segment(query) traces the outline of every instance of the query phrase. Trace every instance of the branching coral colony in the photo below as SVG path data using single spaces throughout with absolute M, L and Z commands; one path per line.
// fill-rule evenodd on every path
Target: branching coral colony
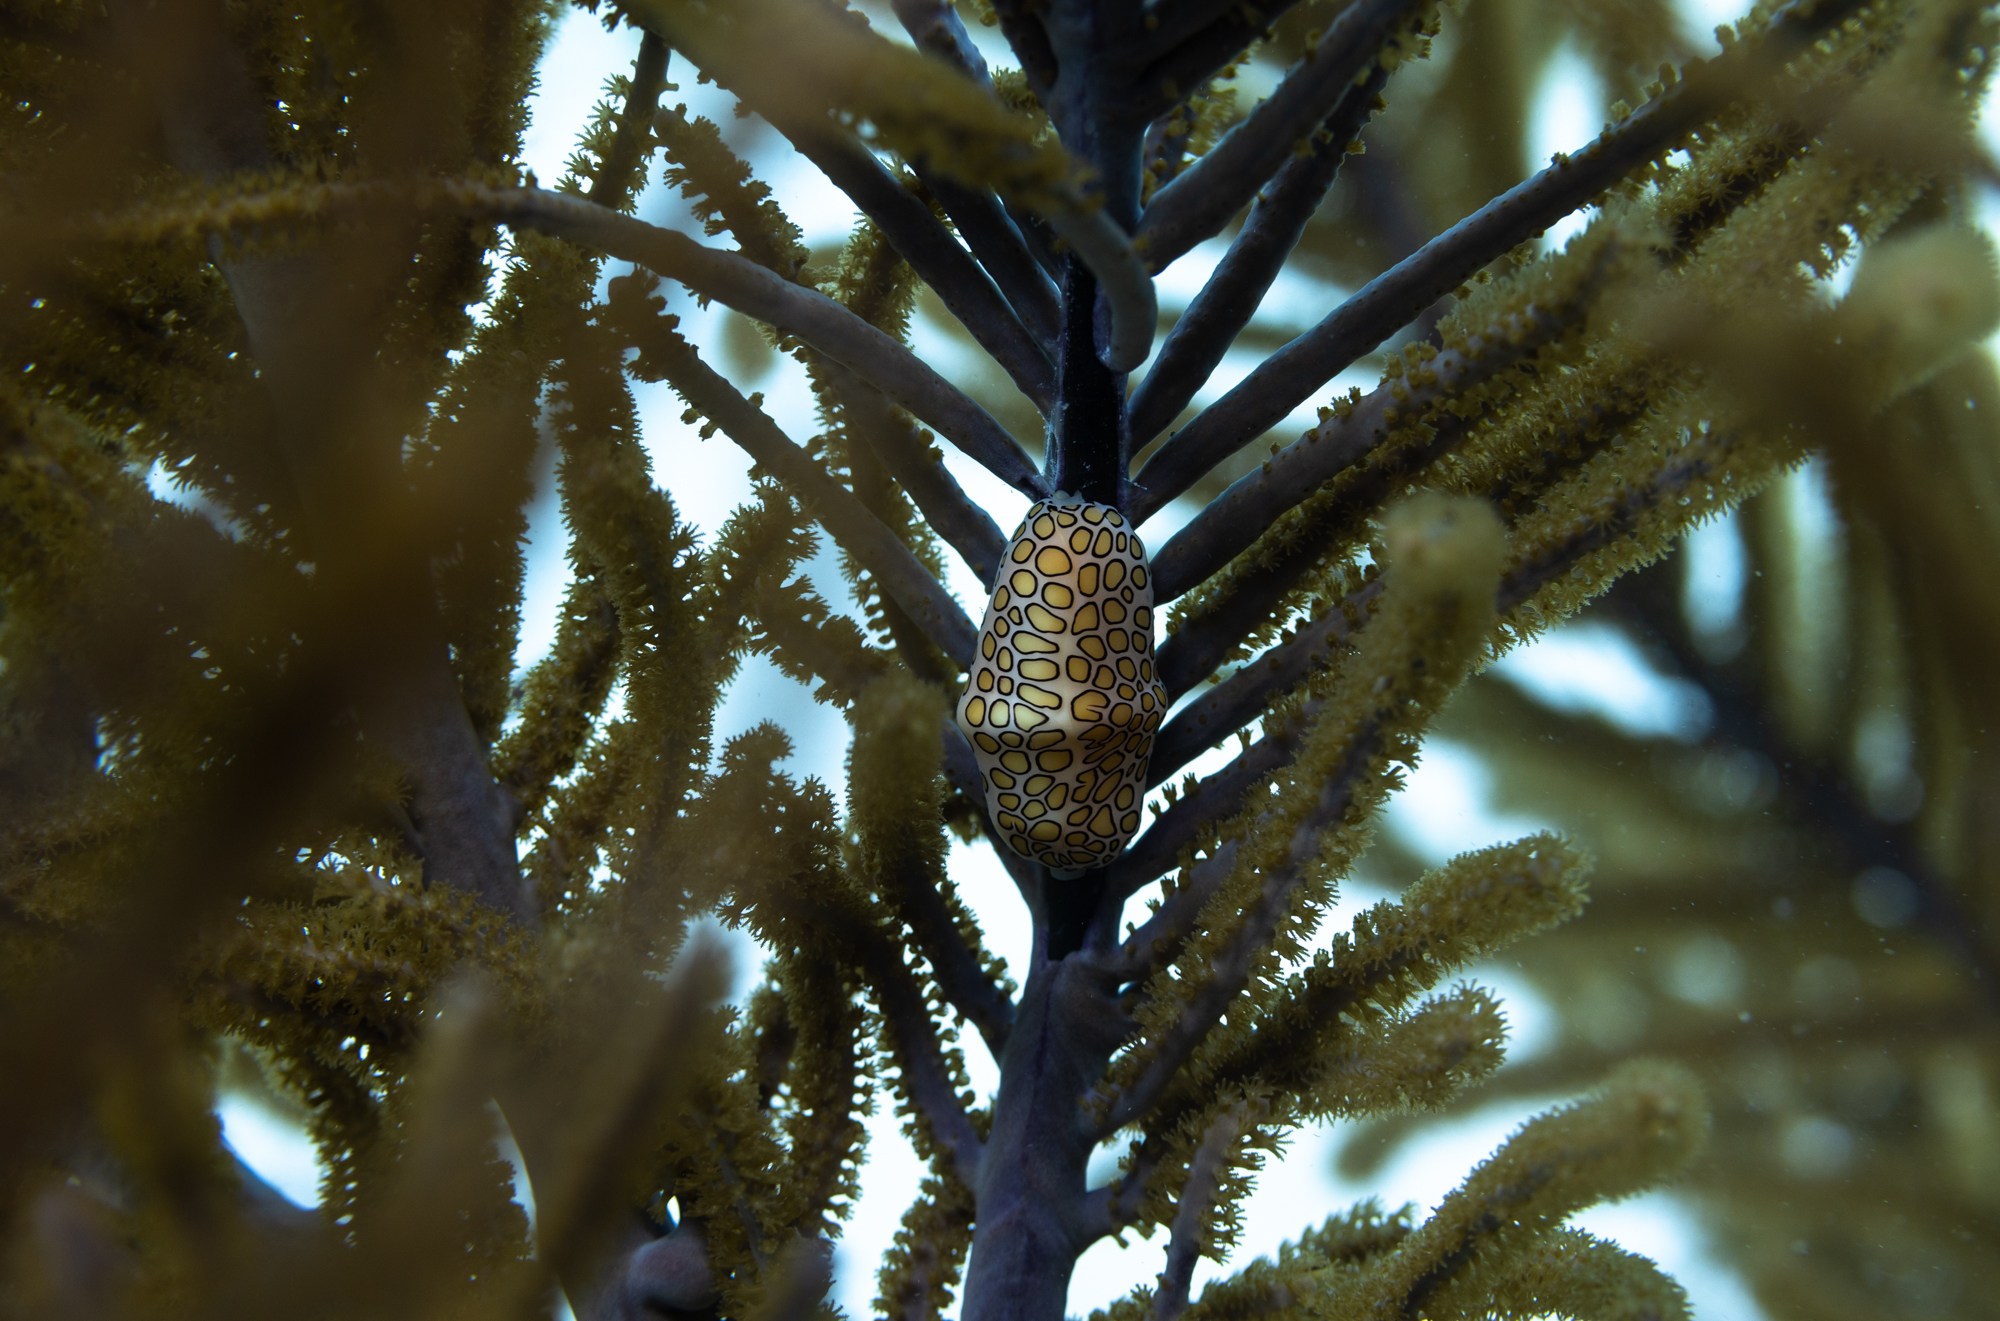
M 1078 1254 L 1103 1237 L 1164 1230 L 1160 1275 L 1111 1316 L 1665 1317 L 1686 1307 L 1653 1266 L 1563 1225 L 1570 1211 L 1660 1181 L 1691 1159 L 1709 1122 L 1693 1077 L 1665 1063 L 1616 1066 L 1597 1095 L 1528 1123 L 1425 1220 L 1360 1206 L 1192 1298 L 1195 1262 L 1228 1249 L 1253 1171 L 1301 1121 L 1433 1110 L 1500 1062 L 1500 1008 L 1452 970 L 1580 910 L 1583 859 L 1546 835 L 1461 856 L 1323 941 L 1318 923 L 1435 715 L 1465 678 L 1821 446 L 1868 456 L 1994 316 L 1993 278 L 1962 198 L 1996 17 L 1961 0 L 1760 2 L 1710 59 L 1689 59 L 1659 2 L 1007 0 L 964 14 L 942 0 L 634 0 L 601 13 L 636 49 L 557 185 L 540 188 L 513 164 L 549 13 L 541 3 L 41 3 L 0 11 L 0 338 L 12 367 L 0 397 L 5 622 L 0 1140 L 9 1310 L 27 1314 L 539 1315 L 558 1282 L 581 1315 L 778 1317 L 824 1310 L 829 1246 L 854 1195 L 868 1108 L 893 1103 L 931 1170 L 879 1278 L 885 1315 L 1059 1318 Z M 1163 800 L 1137 834 L 1107 825 L 1055 872 L 1010 848 L 973 747 L 948 715 L 969 673 L 1042 682 L 993 658 L 940 572 L 952 555 L 999 588 L 1008 538 L 940 461 L 936 438 L 1030 498 L 1136 526 L 1180 500 L 1186 525 L 1149 545 L 1165 718 L 1142 774 Z M 749 654 L 767 655 L 852 717 L 848 801 L 780 772 L 776 729 L 711 746 L 719 692 Z M 837 262 L 811 252 L 720 131 L 676 102 L 668 72 L 717 82 L 851 197 L 866 218 Z M 658 381 L 751 456 L 756 496 L 704 545 L 639 447 L 632 383 Z M 328 1166 L 322 1213 L 297 1213 L 224 1155 L 211 1110 L 222 1085 L 257 1086 L 305 1118 Z M 1518 181 L 1521 89 L 1565 31 L 1629 97 L 1591 145 Z M 678 290 L 744 313 L 810 376 L 823 428 L 791 436 L 664 312 Z M 555 448 L 572 577 L 553 653 L 515 675 L 525 509 L 540 444 Z M 944 871 L 946 828 L 992 840 L 1034 921 L 1024 987 L 1004 978 Z M 1289 261 L 1360 287 L 1296 334 L 1257 309 Z M 990 380 L 954 381 L 908 348 L 911 318 L 933 301 L 994 366 Z M 723 958 L 688 932 L 704 913 L 754 933 L 770 959 L 744 1007 L 725 1007 Z M 1381 354 L 1382 376 L 1248 464 L 1237 457 L 1350 366 Z M 1162 320 L 1153 274 L 1221 235 L 1227 251 L 1191 305 Z M 799 570 L 823 532 L 842 552 L 866 619 L 851 622 Z M 707 243 L 634 214 L 656 163 L 707 224 Z M 517 1140 L 536 1209 L 532 1237 L 495 1147 L 496 1113 Z M 1262 360 L 1206 408 L 1190 405 L 1232 346 Z M 997 1096 L 974 1095 L 961 1051 L 968 1028 L 1000 1064 Z M 1040 564 L 1079 613 L 1038 621 L 1045 642 L 1108 589 L 1064 577 Z M 1064 703 L 1155 681 L 1082 666 Z M 995 24 L 1019 67 L 989 68 L 966 22 Z M 1870 254 L 1838 302 L 1823 280 L 1860 246 Z M 1556 252 L 1536 237 L 1585 207 L 1591 222 Z M 1192 759 L 1236 738 L 1234 758 L 1176 786 Z M 1282 70 L 1255 104 L 1237 85 L 1248 67 Z M 1090 1154 L 1109 1142 L 1123 1163 L 1093 1187 Z

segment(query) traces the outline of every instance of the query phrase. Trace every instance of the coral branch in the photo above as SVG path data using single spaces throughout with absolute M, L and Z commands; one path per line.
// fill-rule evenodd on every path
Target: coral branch
M 924 168 L 917 173 L 953 222 L 971 252 L 995 282 L 1037 343 L 1052 344 L 1059 334 L 1060 311 L 1056 286 L 1030 247 L 1016 219 L 992 192 L 971 188 Z
M 1442 353 L 1426 349 L 1393 363 L 1388 379 L 1365 399 L 1337 404 L 1305 438 L 1275 458 L 1272 470 L 1304 481 L 1337 475 L 1274 522 L 1261 542 L 1203 590 L 1159 655 L 1160 673 L 1169 693 L 1179 695 L 1221 664 L 1246 638 L 1255 639 L 1309 575 L 1339 561 L 1361 542 L 1370 512 L 1457 449 L 1481 427 L 1539 389 L 1526 371 L 1508 373 L 1518 362 L 1559 340 L 1580 323 L 1603 285 L 1621 244 L 1611 242 L 1595 248 L 1575 245 L 1546 273 L 1555 281 L 1544 296 L 1467 337 L 1451 331 L 1454 347 Z M 1483 493 L 1500 508 L 1518 508 L 1558 472 L 1609 446 L 1644 399 L 1633 381 L 1597 387 L 1588 406 L 1570 409 L 1555 433 L 1541 437 L 1542 462 L 1517 467 L 1508 485 L 1489 484 Z M 1278 486 L 1257 473 L 1231 489 L 1282 499 Z M 1173 564 L 1179 552 L 1167 558 L 1176 579 L 1188 584 L 1204 568 Z M 1215 522 L 1193 537 L 1232 536 L 1228 528 Z M 1218 739 L 1231 730 L 1217 724 L 1209 731 Z M 1329 439 L 1335 448 L 1316 452 Z
M 1619 1071 L 1600 1097 L 1533 1119 L 1445 1200 L 1433 1217 L 1376 1264 L 1350 1304 L 1358 1315 L 1414 1315 L 1477 1261 L 1494 1260 L 1504 1246 L 1555 1228 L 1564 1216 L 1595 1201 L 1623 1195 L 1663 1179 L 1689 1161 L 1704 1143 L 1709 1118 L 1698 1083 L 1681 1068 L 1644 1062 Z
M 772 657 L 784 672 L 802 682 L 819 680 L 815 699 L 839 705 L 850 704 L 893 663 L 885 654 L 869 648 L 861 632 L 850 618 L 834 615 L 803 577 L 786 582 L 760 577 L 752 613 L 757 630 L 750 638 L 751 647 Z
M 993 6 L 1002 33 L 1012 49 L 1029 86 L 1044 105 L 1048 105 L 1058 72 L 1056 58 L 1046 29 L 1038 12 L 1041 7 L 1030 0 L 996 0 Z
M 1506 534 L 1490 508 L 1476 500 L 1424 494 L 1397 506 L 1385 519 L 1384 550 L 1390 587 L 1344 664 L 1303 686 L 1296 702 L 1322 702 L 1291 763 L 1264 781 L 1269 791 L 1222 826 L 1238 845 L 1226 865 L 1211 857 L 1195 922 L 1178 930 L 1148 930 L 1138 962 L 1150 961 L 1156 944 L 1172 952 L 1172 965 L 1153 963 L 1136 1012 L 1147 1046 L 1125 1058 L 1108 1081 L 1097 1137 L 1148 1118 L 1219 1021 L 1257 977 L 1271 978 L 1275 963 L 1297 947 L 1312 910 L 1325 902 L 1327 877 L 1352 860 L 1362 841 L 1361 823 L 1395 780 L 1388 763 L 1414 756 L 1415 732 L 1452 691 L 1483 650 L 1493 623 L 1492 603 Z M 1300 719 L 1297 705 L 1271 713 L 1278 720 Z
M 872 572 L 890 597 L 915 620 L 931 642 L 961 667 L 970 663 L 976 632 L 960 607 L 899 538 L 782 431 L 755 402 L 742 396 L 728 380 L 708 366 L 676 331 L 671 317 L 643 315 L 626 319 L 625 326 L 642 350 L 632 370 L 665 378 L 690 405 L 712 421 L 759 464 L 785 483 L 811 510 L 839 544 Z
M 1206 154 L 1155 195 L 1143 215 L 1137 236 L 1150 266 L 1157 271 L 1220 229 L 1274 175 L 1302 141 L 1308 141 L 1356 86 L 1357 80 L 1398 27 L 1406 23 L 1426 0 L 1358 0 L 1345 8 L 1321 41 L 1260 105 Z
M 799 152 L 850 197 L 862 212 L 880 226 L 887 239 L 1039 411 L 1047 415 L 1053 403 L 1053 368 L 1046 349 L 1031 335 L 995 285 L 936 218 L 926 204 L 900 182 L 864 147 L 832 130 L 784 121 L 779 126 Z
M 971 1237 L 973 1210 L 971 1190 L 954 1182 L 933 1176 L 926 1179 L 911 1207 L 906 1211 L 892 1247 L 885 1256 L 879 1276 L 880 1290 L 875 1301 L 878 1313 L 892 1321 L 935 1321 L 942 1313 L 961 1274 L 964 1256 Z
M 1044 482 L 1016 443 L 993 418 L 899 343 L 824 295 L 792 283 L 746 259 L 704 247 L 683 235 L 540 189 L 514 189 L 467 183 L 448 186 L 448 195 L 470 211 L 512 225 L 549 232 L 643 266 L 799 338 L 829 358 L 844 365 L 930 426 L 1011 486 L 1037 499 L 1049 493 Z
M 860 378 L 833 364 L 824 364 L 850 429 L 866 442 L 915 503 L 931 527 L 950 544 L 984 584 L 994 581 L 1006 538 L 983 508 L 974 503 L 909 420 Z
M 1182 711 L 1162 729 L 1154 751 L 1155 782 L 1162 781 L 1192 757 L 1254 721 L 1273 697 L 1297 684 L 1325 660 L 1328 653 L 1353 631 L 1353 621 L 1381 589 L 1376 578 L 1279 644 L 1268 649 Z M 1704 459 L 1694 456 L 1671 464 L 1634 489 L 1599 521 L 1580 520 L 1565 537 L 1508 568 L 1497 597 L 1497 608 L 1504 614 L 1521 605 L 1580 561 L 1631 534 L 1655 501 L 1700 483 L 1710 470 Z M 1160 670 L 1171 694 L 1176 680 L 1194 682 L 1188 665 L 1194 657 L 1221 659 L 1217 644 L 1189 629 L 1162 647 Z M 1183 641 L 1183 652 L 1170 656 L 1174 643 Z M 1259 595 L 1276 589 L 1259 586 Z
M 1386 73 L 1379 67 L 1366 81 L 1348 90 L 1324 125 L 1311 136 L 1311 149 L 1293 155 L 1258 195 L 1243 226 L 1221 262 L 1163 342 L 1156 359 L 1129 402 L 1134 447 L 1142 446 L 1167 427 L 1208 379 L 1233 340 L 1248 323 L 1334 181 L 1351 144 L 1374 109 Z M 1150 479 L 1163 486 L 1172 484 L 1166 472 L 1154 476 L 1148 464 Z M 1149 489 L 1140 498 L 1155 508 L 1165 497 L 1155 498 Z M 1134 503 L 1135 516 L 1142 522 L 1151 510 Z
M 958 927 L 958 917 L 936 885 L 938 879 L 906 870 L 896 873 L 898 906 L 910 924 L 916 947 L 926 958 L 945 998 L 973 1025 L 996 1059 L 1004 1049 L 1014 1012 L 1013 1003 L 985 969 Z
M 1296 755 L 1300 728 L 1319 714 L 1319 704 L 1309 703 L 1301 708 L 1300 719 L 1281 729 L 1269 730 L 1230 762 L 1189 789 L 1150 826 L 1107 871 L 1105 882 L 1108 892 L 1124 898 L 1170 869 L 1185 850 L 1241 808 L 1249 792 Z M 1183 883 L 1141 929 L 1178 921 L 1166 915 L 1206 901 L 1199 884 Z M 1177 762 L 1156 756 L 1149 789 L 1164 781 L 1188 759 L 1176 748 L 1169 756 L 1181 756 Z M 1196 872 L 1200 874 L 1211 865 L 1205 862 Z
M 1064 280 L 1064 326 L 1060 352 L 1061 401 L 1052 428 L 1044 467 L 1052 488 L 1096 503 L 1115 504 L 1123 478 L 1124 414 L 1120 404 L 1120 378 L 1100 360 L 1096 347 L 1095 318 L 1097 284 L 1086 266 L 1073 258 L 1066 265 Z
M 557 780 L 572 770 L 614 685 L 620 641 L 616 607 L 606 583 L 595 573 L 581 573 L 567 594 L 554 646 L 548 656 L 530 671 L 521 685 L 521 721 L 496 746 L 492 759 L 496 779 L 510 791 L 524 817 L 540 810 Z
M 1347 1112 L 1404 1108 L 1425 1098 L 1411 1087 L 1445 1087 L 1427 1098 L 1432 1107 L 1447 1097 L 1469 1054 L 1449 1044 L 1470 1026 L 1475 1037 L 1491 1023 L 1491 1003 L 1480 1009 L 1475 997 L 1445 997 L 1407 1017 L 1403 1013 L 1415 998 L 1470 962 L 1574 917 L 1583 908 L 1588 860 L 1558 837 L 1544 834 L 1462 855 L 1424 874 L 1399 901 L 1381 903 L 1361 914 L 1331 948 L 1272 995 L 1257 1018 L 1257 1030 L 1229 1048 L 1209 1051 L 1196 1077 L 1183 1079 L 1175 1092 L 1182 1110 L 1192 1110 L 1220 1084 L 1272 1087 L 1299 1097 L 1325 1093 L 1309 1110 Z M 1385 1029 L 1419 1040 L 1426 1017 L 1444 1028 L 1445 1052 L 1398 1074 L 1378 1060 L 1372 1076 L 1341 1079 L 1329 1088 L 1329 1072 L 1355 1068 L 1364 1039 Z M 1397 1097 L 1382 1092 L 1405 1088 Z
M 1555 1315 L 1579 1317 L 1629 1318 L 1633 1321 L 1689 1321 L 1690 1311 L 1684 1291 L 1651 1261 L 1573 1228 L 1550 1230 L 1496 1258 L 1482 1252 L 1455 1280 L 1432 1295 L 1428 1308 L 1441 1317 L 1475 1317 L 1503 1309 L 1507 1315 Z
M 940 177 L 933 171 L 920 167 L 917 171 L 951 217 L 970 249 L 995 280 L 1030 330 L 1046 343 L 1053 343 L 1058 333 L 1057 291 L 1040 259 L 1032 251 L 1020 225 L 990 192 Z M 993 87 L 987 66 L 954 8 L 944 0 L 894 0 L 894 10 L 918 46 L 990 91 Z
M 1093 275 L 1108 312 L 1109 328 L 1096 348 L 1104 366 L 1113 372 L 1127 372 L 1139 367 L 1150 353 L 1158 315 L 1157 294 L 1148 267 L 1131 240 L 1097 199 L 1088 199 L 1071 208 L 1045 210 L 1044 217 L 1055 234 L 1067 242 L 1076 257 Z
M 1194 587 L 1246 549 L 1285 512 L 1387 442 L 1393 429 L 1422 417 L 1528 358 L 1579 323 L 1581 297 L 1554 309 L 1532 307 L 1432 358 L 1405 380 L 1400 372 L 1349 409 L 1338 410 L 1254 471 L 1237 480 L 1154 554 L 1155 589 L 1163 603 Z M 1198 455 L 1169 443 L 1146 469 L 1147 487 L 1133 514 L 1142 519 L 1226 455 Z M 1460 433 L 1464 418 L 1439 423 Z M 1164 468 L 1158 490 L 1151 485 L 1155 468 Z M 1373 483 L 1370 494 L 1387 494 Z
M 1154 119 L 1183 101 L 1190 93 L 1236 59 L 1249 45 L 1269 30 L 1270 25 L 1296 4 L 1298 0 L 1276 0 L 1254 5 L 1225 0 L 1175 0 L 1155 7 L 1152 49 L 1163 48 L 1134 79 L 1131 113 L 1141 119 Z
M 899 954 L 882 941 L 866 965 L 888 1028 L 905 1091 L 931 1140 L 945 1153 L 958 1180 L 967 1188 L 977 1188 L 984 1145 L 961 1105 L 929 1012 Z
M 1321 852 L 1321 836 L 1341 825 L 1355 801 L 1360 782 L 1368 776 L 1384 733 L 1378 724 L 1370 720 L 1348 744 L 1333 773 L 1323 781 L 1313 804 L 1291 833 L 1283 863 L 1266 871 L 1251 893 L 1250 903 L 1218 956 L 1209 962 L 1206 978 L 1185 996 L 1175 1020 L 1150 1046 L 1146 1061 L 1136 1078 L 1116 1093 L 1096 1131 L 1102 1136 L 1145 1119 L 1180 1074 L 1182 1067 L 1249 983 L 1255 964 L 1267 951 L 1290 908 L 1294 892 Z
M 891 928 L 910 930 L 910 944 L 928 963 L 938 987 L 957 1010 L 976 1026 L 997 1059 L 1012 1021 L 1014 1007 L 996 972 L 998 964 L 979 947 L 978 929 L 947 878 L 941 822 L 940 728 L 947 723 L 938 691 L 905 673 L 895 672 L 865 692 L 851 716 L 856 730 L 849 770 L 850 831 L 855 835 L 854 866 L 888 908 Z
M 1816 4 L 1800 0 L 1777 14 L 1762 41 L 1741 45 L 1701 65 L 1575 155 L 1564 158 L 1473 212 L 1368 284 L 1320 322 L 1276 352 L 1180 433 L 1195 451 L 1229 453 L 1265 432 L 1334 376 L 1484 266 L 1613 187 L 1641 165 L 1664 154 L 1707 119 L 1758 91 L 1757 74 L 1777 67 L 1862 7 L 1866 0 L 1833 0 Z
M 326 563 L 329 592 L 374 601 L 378 636 L 366 716 L 407 779 L 427 878 L 461 889 L 525 922 L 532 914 L 513 842 L 514 805 L 490 775 L 484 744 L 453 673 L 429 565 L 410 534 L 394 422 L 373 403 L 383 381 L 371 326 L 388 316 L 413 247 L 413 234 L 399 225 L 386 233 L 349 237 L 338 252 L 258 256 L 215 250 L 214 255 L 268 394 L 272 417 L 289 419 L 270 431 L 301 500 L 307 554 Z M 273 163 L 263 129 L 263 98 L 242 52 L 218 15 L 126 14 L 120 39 L 135 43 L 156 40 L 176 54 L 143 75 L 164 125 L 169 157 L 188 176 L 216 181 L 232 173 L 268 170 Z
M 1001 1077 L 978 1195 L 978 1214 L 966 1285 L 965 1321 L 1022 1321 L 1063 1316 L 1063 1299 L 1078 1253 L 1085 1247 L 1076 1222 L 1091 1146 L 1078 1114 L 1078 1101 L 1092 1085 L 1125 1025 L 1103 977 L 1083 959 L 1047 959 L 1038 948 L 1030 967 L 1017 1021 L 1001 1064 Z M 1046 924 L 1038 921 L 1037 946 L 1045 940 Z
M 647 128 L 668 74 L 670 50 L 657 33 L 643 33 L 630 82 L 630 89 L 613 138 L 587 194 L 592 203 L 622 211 L 629 207 L 644 184 L 643 163 L 650 146 Z
M 869 122 L 881 142 L 921 168 L 978 188 L 989 187 L 1039 214 L 1096 276 L 1111 312 L 1110 329 L 1100 352 L 1114 372 L 1136 367 L 1149 352 L 1157 306 L 1149 273 L 1118 223 L 1105 212 L 1104 196 L 1054 140 L 1039 140 L 1034 128 L 958 71 L 890 42 L 846 16 L 764 0 L 705 10 L 653 0 L 634 0 L 628 7 L 776 124 L 830 111 Z M 1021 57 L 1030 81 L 1045 98 L 1056 60 L 1041 19 L 1021 5 L 1002 4 L 999 17 L 1010 40 L 1029 44 Z
M 991 78 L 984 59 L 954 7 L 946 0 L 892 0 L 892 7 L 898 18 L 918 46 L 983 86 L 991 88 Z
M 1363 616 L 1381 589 L 1379 577 L 1355 590 L 1336 608 L 1331 608 L 1278 645 L 1271 647 L 1184 709 L 1162 729 L 1154 751 L 1154 775 L 1162 782 L 1190 759 L 1256 720 L 1276 694 L 1289 690 L 1320 665 L 1324 664 L 1354 631 L 1354 621 Z
M 1187 1308 L 1192 1275 L 1210 1231 L 1209 1222 L 1228 1164 L 1240 1139 L 1262 1119 L 1269 1105 L 1247 1098 L 1233 1103 L 1213 1121 L 1196 1151 L 1178 1198 L 1178 1209 L 1170 1231 L 1168 1252 L 1150 1314 L 1151 1321 L 1175 1321 Z

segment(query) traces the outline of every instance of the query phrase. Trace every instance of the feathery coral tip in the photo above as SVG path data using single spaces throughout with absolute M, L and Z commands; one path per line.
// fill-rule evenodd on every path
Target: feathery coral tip
M 1006 548 L 956 719 L 974 746 L 989 813 L 1013 851 L 1056 869 L 1100 867 L 1118 856 L 1136 831 L 1154 737 L 1165 713 L 1166 696 L 1153 661 L 1152 587 L 1146 553 L 1128 521 L 1112 507 L 1060 496 L 1034 504 Z

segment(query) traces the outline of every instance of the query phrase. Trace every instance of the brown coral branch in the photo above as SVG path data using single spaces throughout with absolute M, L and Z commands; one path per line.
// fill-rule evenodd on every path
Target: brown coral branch
M 1757 92 L 1757 75 L 1780 66 L 1864 6 L 1867 0 L 1796 0 L 1776 15 L 1761 40 L 1745 43 L 1688 70 L 1686 76 L 1572 156 L 1565 157 L 1470 214 L 1362 288 L 1326 318 L 1275 353 L 1179 433 L 1193 449 L 1231 452 L 1268 430 L 1325 383 L 1484 266 L 1624 180 L 1638 167 L 1661 155 L 1715 114 Z
M 1146 1118 L 1178 1077 L 1185 1063 L 1248 984 L 1260 955 L 1269 947 L 1291 905 L 1291 897 L 1319 856 L 1322 836 L 1347 818 L 1363 778 L 1368 775 L 1384 732 L 1378 720 L 1371 718 L 1351 737 L 1335 769 L 1321 785 L 1308 813 L 1293 831 L 1284 861 L 1266 872 L 1225 947 L 1206 970 L 1206 979 L 1193 988 L 1178 1019 L 1149 1048 L 1146 1061 L 1135 1080 L 1112 1096 L 1095 1131 L 1102 1137 Z
M 888 400 L 858 377 L 831 363 L 824 367 L 851 433 L 859 436 L 880 459 L 882 465 L 911 498 L 933 530 L 948 542 L 984 584 L 993 582 L 1006 539 L 987 511 L 973 502 L 906 415 L 895 409 Z
M 970 663 L 976 632 L 958 605 L 900 539 L 779 428 L 766 413 L 705 362 L 665 318 L 656 318 L 643 330 L 642 355 L 636 369 L 657 369 L 693 408 L 712 420 L 759 464 L 781 479 L 811 510 L 839 544 L 877 576 L 885 590 L 922 628 L 926 636 L 960 667 Z
M 1053 367 L 1044 343 L 1038 343 L 988 275 L 934 216 L 929 206 L 894 176 L 863 145 L 833 130 L 785 120 L 778 125 L 795 147 L 882 229 L 884 236 L 1038 411 L 1047 415 L 1054 400 Z
M 592 203 L 622 211 L 634 201 L 639 188 L 644 186 L 643 164 L 651 143 L 647 128 L 666 81 L 671 53 L 665 42 L 656 33 L 643 33 L 630 82 L 630 89 L 613 137 L 587 195 Z
M 1320 43 L 1288 73 L 1278 87 L 1212 149 L 1156 193 L 1143 214 L 1137 237 L 1151 268 L 1157 271 L 1216 232 L 1277 174 L 1301 141 L 1309 141 L 1355 89 L 1359 78 L 1398 27 L 1407 22 L 1426 0 L 1357 0 L 1343 9 Z
M 1237 59 L 1248 46 L 1269 31 L 1271 25 L 1296 4 L 1298 0 L 1273 0 L 1253 5 L 1231 0 L 1171 0 L 1155 6 L 1147 21 L 1147 34 L 1140 49 L 1148 62 L 1132 77 L 1132 115 L 1151 120 L 1173 109 L 1216 74 Z
M 1257 193 L 1249 213 L 1223 259 L 1169 333 L 1129 403 L 1132 446 L 1141 448 L 1170 424 L 1212 374 L 1234 339 L 1247 325 L 1331 187 L 1358 134 L 1376 106 L 1387 73 L 1379 67 L 1365 81 L 1348 90 L 1302 152 L 1295 152 Z M 1162 500 L 1150 488 L 1138 493 L 1149 504 L 1126 502 L 1140 523 Z M 1179 163 L 1173 135 L 1165 135 L 1159 145 Z M 1165 469 L 1152 480 L 1172 484 Z M 1168 173 L 1169 157 L 1161 155 L 1161 173 Z M 1177 140 L 1185 146 L 1185 128 Z M 1153 143 L 1149 137 L 1149 170 Z
M 448 186 L 448 194 L 466 209 L 506 223 L 548 232 L 636 263 L 802 339 L 825 356 L 844 365 L 930 426 L 1011 486 L 1036 499 L 1049 494 L 1045 483 L 1010 435 L 991 416 L 896 341 L 829 298 L 733 254 L 710 249 L 682 235 L 546 190 L 464 183 Z
M 1187 1178 L 1179 1193 L 1177 1211 L 1170 1230 L 1168 1252 L 1149 1316 L 1151 1321 L 1173 1321 L 1187 1309 L 1192 1274 L 1209 1233 L 1209 1221 L 1229 1162 L 1240 1139 L 1264 1117 L 1270 1107 L 1264 1101 L 1244 1098 L 1227 1107 L 1210 1125 L 1191 1160 Z

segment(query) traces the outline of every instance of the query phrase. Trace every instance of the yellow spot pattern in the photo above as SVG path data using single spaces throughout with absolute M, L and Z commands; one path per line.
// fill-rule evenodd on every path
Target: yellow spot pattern
M 975 747 L 989 815 L 1014 851 L 1055 869 L 1102 867 L 1117 857 L 1137 831 L 1150 753 L 1167 704 L 1153 664 L 1152 595 L 1143 546 L 1125 518 L 1110 506 L 1058 498 L 1031 507 L 1009 545 L 1001 579 L 985 614 L 978 651 L 956 717 Z

